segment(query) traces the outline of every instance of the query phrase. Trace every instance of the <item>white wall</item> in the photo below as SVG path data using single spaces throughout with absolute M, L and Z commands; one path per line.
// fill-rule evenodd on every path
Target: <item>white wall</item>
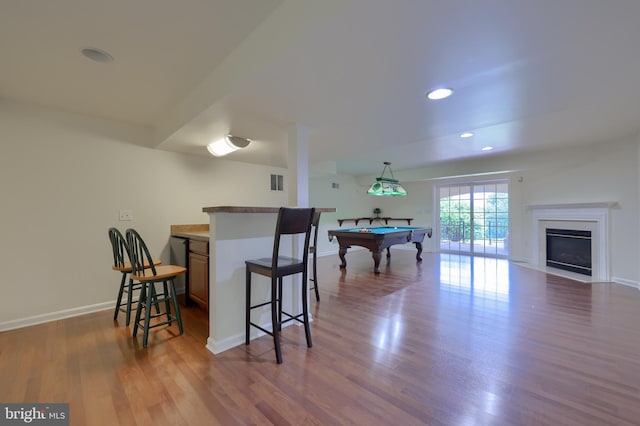
M 354 177 L 346 175 L 333 175 L 328 177 L 312 178 L 309 183 L 309 189 L 310 207 L 336 207 L 336 213 L 322 213 L 318 236 L 318 254 L 321 255 L 338 253 L 338 246 L 336 241 L 329 243 L 327 230 L 339 228 L 337 218 L 352 218 L 370 216 L 374 206 L 375 197 L 366 195 L 367 187 L 360 184 Z M 346 227 L 353 227 L 353 222 L 342 225 Z M 332 183 L 338 184 L 339 188 L 332 188 Z
M 638 242 L 633 236 L 639 233 L 638 172 L 638 145 L 635 139 L 601 144 L 587 148 L 559 152 L 535 169 L 527 170 L 522 173 L 523 183 L 514 184 L 514 191 L 522 192 L 525 205 L 567 203 L 615 202 L 618 204 L 610 211 L 611 267 L 611 280 L 640 282 L 638 267 Z M 531 241 L 525 239 L 522 246 L 516 246 L 519 252 L 531 257 Z M 522 228 L 530 230 L 532 222 L 530 211 L 525 213 L 526 221 Z M 532 236 L 531 231 L 525 235 Z
M 511 189 L 510 200 L 511 220 L 510 239 L 511 258 L 526 261 L 532 259 L 532 217 L 528 206 L 539 204 L 559 204 L 601 202 L 616 202 L 617 206 L 611 210 L 611 280 L 636 285 L 640 282 L 640 270 L 638 264 L 638 244 L 640 208 L 639 203 L 639 140 L 635 137 L 584 147 L 559 149 L 549 152 L 489 157 L 485 159 L 466 161 L 394 173 L 409 193 L 408 197 L 394 198 L 368 197 L 364 195 L 367 188 L 358 184 L 356 179 L 339 176 L 312 180 L 311 200 L 330 200 L 330 194 L 342 194 L 330 189 L 330 182 L 341 178 L 346 184 L 339 189 L 345 193 L 336 197 L 338 209 L 335 218 L 370 216 L 373 207 L 381 207 L 384 216 L 416 218 L 412 225 L 435 227 L 438 216 L 434 216 L 434 189 L 436 185 L 465 181 L 477 181 L 504 178 L 509 180 Z M 425 242 L 425 250 L 436 250 L 433 239 Z M 337 253 L 337 247 L 328 246 L 325 251 Z M 335 220 L 330 225 L 337 227 Z
M 71 114 L 0 101 L 0 262 L 3 295 L 0 299 L 0 330 L 35 321 L 44 320 L 113 305 L 120 279 L 119 274 L 111 270 L 111 254 L 107 234 L 108 227 L 135 228 L 142 234 L 153 253 L 165 262 L 169 261 L 168 241 L 171 224 L 208 223 L 208 215 L 202 212 L 202 207 L 218 205 L 273 206 L 287 205 L 287 191 L 269 191 L 270 173 L 287 175 L 287 170 L 239 163 L 225 160 L 172 153 L 144 147 L 150 139 L 148 130 Z M 119 209 L 132 209 L 134 221 L 120 223 L 118 219 Z
M 170 224 L 208 222 L 201 207 L 217 205 L 253 205 L 278 206 L 287 204 L 287 191 L 273 192 L 269 190 L 269 174 L 275 173 L 287 175 L 287 170 L 159 151 L 144 147 L 152 139 L 149 130 L 71 114 L 0 101 L 0 266 L 4 272 L 1 281 L 3 296 L 0 300 L 0 330 L 41 319 L 45 320 L 113 305 L 119 280 L 118 274 L 110 269 L 111 258 L 106 229 L 111 226 L 137 228 L 146 239 L 152 251 L 167 262 Z M 495 157 L 394 173 L 409 190 L 409 196 L 402 198 L 367 197 L 368 180 L 341 175 L 310 179 L 309 196 L 311 206 L 336 207 L 338 212 L 322 214 L 319 253 L 337 253 L 337 244 L 328 242 L 326 231 L 338 227 L 337 218 L 371 216 L 373 208 L 380 207 L 384 216 L 416 218 L 412 225 L 435 226 L 433 190 L 435 184 L 448 181 L 445 177 L 505 170 L 512 171 L 499 175 L 511 178 L 512 258 L 531 258 L 529 237 L 531 222 L 527 205 L 613 201 L 618 203 L 611 216 L 612 253 L 611 274 L 614 279 L 634 283 L 640 282 L 637 242 L 640 188 L 638 138 L 632 138 L 588 147 L 525 155 Z M 135 218 L 130 222 L 118 222 L 118 209 L 131 209 Z M 434 250 L 431 239 L 425 246 L 425 250 Z M 331 189 L 332 182 L 339 183 L 339 189 Z

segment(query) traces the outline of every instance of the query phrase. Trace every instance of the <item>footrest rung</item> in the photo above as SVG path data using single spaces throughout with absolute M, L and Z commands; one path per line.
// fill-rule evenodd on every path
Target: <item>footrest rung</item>
M 264 328 L 256 323 L 250 322 L 249 324 L 257 328 L 267 334 L 271 336 L 273 336 L 273 332 Z
M 173 323 L 173 322 L 177 322 L 177 320 L 176 318 L 172 316 L 171 319 L 172 320 L 168 320 L 161 322 L 149 325 L 149 329 L 165 325 L 169 325 Z M 144 321 L 140 321 L 138 324 L 143 330 L 144 328 Z

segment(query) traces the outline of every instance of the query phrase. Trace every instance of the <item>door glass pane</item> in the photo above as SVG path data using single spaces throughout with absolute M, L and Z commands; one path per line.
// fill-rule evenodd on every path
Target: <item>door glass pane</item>
M 471 228 L 470 219 L 471 217 L 470 186 L 464 185 L 462 186 L 448 186 L 440 188 L 440 234 L 441 250 L 461 252 L 470 252 Z
M 439 188 L 440 222 L 440 247 L 442 251 L 482 254 L 494 256 L 506 256 L 508 252 L 508 181 L 503 181 L 444 186 Z

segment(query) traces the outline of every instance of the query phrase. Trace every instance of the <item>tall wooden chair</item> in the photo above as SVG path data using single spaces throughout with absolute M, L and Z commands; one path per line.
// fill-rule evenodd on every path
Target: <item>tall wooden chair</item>
M 282 363 L 282 357 L 280 343 L 280 331 L 283 323 L 294 320 L 304 324 L 307 346 L 312 348 L 308 311 L 308 287 L 307 278 L 309 247 L 312 220 L 315 212 L 315 208 L 288 208 L 282 207 L 279 211 L 275 232 L 272 256 L 271 257 L 245 261 L 246 267 L 246 345 L 250 344 L 250 325 L 257 328 L 273 337 L 277 363 Z M 283 277 L 295 274 L 302 274 L 302 313 L 297 315 L 290 314 L 282 311 L 282 289 Z M 269 301 L 251 306 L 251 280 L 253 272 L 271 278 L 271 296 Z M 281 238 L 284 234 L 295 236 L 304 235 L 304 246 L 301 259 L 281 255 Z M 270 304 L 271 312 L 272 330 L 267 330 L 260 325 L 251 321 L 251 310 Z M 283 322 L 282 318 L 283 314 L 287 317 Z
M 126 236 L 129 249 L 132 269 L 131 278 L 141 283 L 141 291 L 138 305 L 137 305 L 133 336 L 137 336 L 138 329 L 141 325 L 143 329 L 143 347 L 147 346 L 149 329 L 164 325 L 170 325 L 176 320 L 181 336 L 183 332 L 183 326 L 178 301 L 176 295 L 174 281 L 175 277 L 186 272 L 186 267 L 174 265 L 156 265 L 144 241 L 136 230 L 126 229 Z M 159 304 L 163 302 L 165 306 L 165 312 L 151 313 L 151 304 Z M 156 283 L 163 283 L 163 293 L 156 292 L 154 287 Z M 167 316 L 165 320 L 151 324 L 151 319 Z M 173 303 L 174 313 L 170 310 Z M 141 317 L 144 310 L 144 318 Z
M 313 217 L 312 226 L 312 233 L 313 235 L 311 244 L 309 248 L 310 253 L 312 256 L 312 272 L 311 277 L 309 281 L 313 282 L 313 286 L 309 288 L 315 290 L 316 301 L 320 300 L 317 278 L 317 247 L 318 231 L 321 212 L 316 210 Z
M 112 269 L 120 272 L 122 276 L 114 312 L 114 320 L 117 320 L 120 310 L 126 313 L 126 326 L 130 324 L 131 313 L 133 304 L 138 303 L 139 297 L 135 296 L 133 292 L 141 290 L 142 285 L 138 282 L 136 283 L 130 276 L 132 270 L 129 258 L 129 250 L 127 242 L 119 230 L 112 226 L 108 231 L 108 235 L 112 246 L 113 262 Z M 123 302 L 123 297 L 126 292 L 126 300 Z M 160 261 L 156 261 L 156 264 L 160 264 Z M 129 275 L 129 279 L 127 284 L 127 276 Z

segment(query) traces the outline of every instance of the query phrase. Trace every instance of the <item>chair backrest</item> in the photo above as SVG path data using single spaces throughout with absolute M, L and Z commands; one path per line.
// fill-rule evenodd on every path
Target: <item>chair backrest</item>
M 132 275 L 148 275 L 146 276 L 156 275 L 156 268 L 152 257 L 144 241 L 137 231 L 133 229 L 126 229 L 126 237 L 129 248 L 129 254 L 132 270 Z
M 315 211 L 315 208 L 293 208 L 281 207 L 278 216 L 274 240 L 274 246 L 272 264 L 277 267 L 280 247 L 281 235 L 297 235 L 304 234 L 305 238 L 302 262 L 306 263 L 308 258 L 309 244 L 311 231 L 311 227 Z
M 111 243 L 113 256 L 113 267 L 121 269 L 125 268 L 125 261 L 126 263 L 125 254 L 128 259 L 129 257 L 129 250 L 127 242 L 124 237 L 118 229 L 114 227 L 110 227 L 108 231 L 109 238 Z

